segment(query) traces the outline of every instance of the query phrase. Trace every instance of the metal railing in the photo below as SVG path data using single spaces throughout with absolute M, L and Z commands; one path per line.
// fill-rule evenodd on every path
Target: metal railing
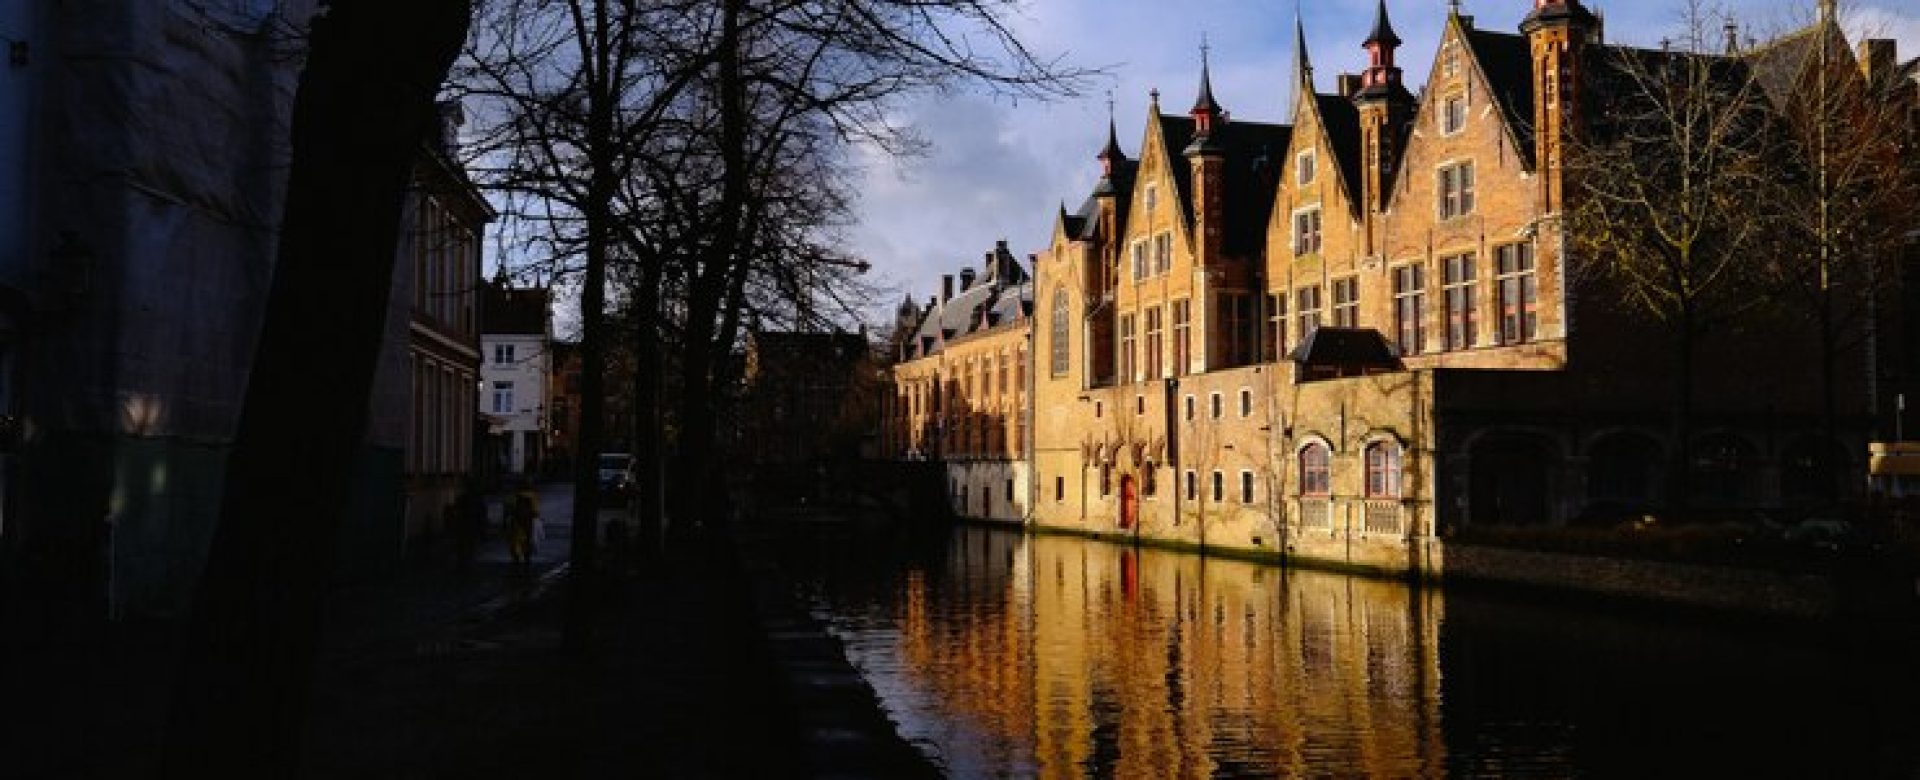
M 1363 531 L 1371 535 L 1402 535 L 1405 530 L 1402 502 L 1396 499 L 1369 499 L 1364 502 Z

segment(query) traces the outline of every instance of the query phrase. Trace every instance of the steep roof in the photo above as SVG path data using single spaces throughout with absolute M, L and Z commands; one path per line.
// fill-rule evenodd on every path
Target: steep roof
M 550 293 L 546 288 L 515 288 L 497 279 L 484 287 L 481 301 L 480 332 L 486 335 L 543 335 L 547 334 Z
M 1232 121 L 1216 127 L 1213 134 L 1215 143 L 1222 147 L 1225 160 L 1225 183 L 1224 202 L 1227 206 L 1224 247 L 1228 254 L 1247 255 L 1255 254 L 1264 243 L 1264 230 L 1277 192 L 1271 177 L 1277 176 L 1280 157 L 1288 147 L 1292 126 Z M 1186 117 L 1159 115 L 1159 119 L 1181 215 L 1188 227 L 1192 226 L 1191 166 L 1178 158 L 1174 151 L 1188 147 L 1194 131 L 1193 119 Z
M 1324 133 L 1334 153 L 1338 173 L 1353 205 L 1357 208 L 1361 200 L 1358 189 L 1361 175 L 1360 131 L 1358 109 L 1351 100 L 1336 95 L 1314 94 L 1315 105 Z
M 1535 140 L 1534 129 L 1534 92 L 1532 88 L 1532 68 L 1530 44 L 1524 36 L 1488 31 L 1468 27 L 1464 29 L 1466 42 L 1486 79 L 1502 113 L 1506 126 L 1513 132 L 1518 154 L 1528 169 L 1532 169 Z

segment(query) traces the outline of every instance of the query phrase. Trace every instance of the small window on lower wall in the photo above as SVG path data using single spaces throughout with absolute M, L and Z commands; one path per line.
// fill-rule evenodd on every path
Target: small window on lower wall
M 1102 465 L 1100 473 L 1100 494 L 1103 498 L 1111 495 L 1111 466 L 1107 465 Z
M 1197 477 L 1196 472 L 1192 470 L 1187 470 L 1184 475 L 1185 485 L 1185 498 L 1189 501 L 1193 501 L 1197 499 Z
M 1216 503 L 1224 502 L 1224 477 L 1223 472 L 1217 470 L 1212 472 L 1212 500 Z
M 1254 503 L 1255 495 L 1255 478 L 1252 471 L 1244 470 L 1240 472 L 1241 486 L 1241 503 L 1250 505 Z
M 1157 491 L 1157 468 L 1150 464 L 1142 470 L 1142 491 L 1145 496 L 1152 497 L 1156 495 Z
M 1056 502 L 1063 502 L 1065 494 L 1065 480 L 1064 476 L 1056 476 L 1056 496 L 1055 498 Z
M 1011 506 L 1013 502 L 1014 490 L 1014 482 L 1011 478 L 1006 481 L 1006 490 L 1005 494 L 1007 503 Z

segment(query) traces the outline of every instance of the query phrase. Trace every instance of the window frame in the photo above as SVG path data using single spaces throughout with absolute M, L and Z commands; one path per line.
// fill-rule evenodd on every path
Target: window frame
M 1257 481 L 1252 470 L 1242 469 L 1240 473 L 1240 482 L 1241 504 L 1250 506 L 1256 504 L 1257 490 Z
M 1292 244 L 1293 254 L 1296 258 L 1321 253 L 1324 245 L 1324 229 L 1322 208 L 1319 203 L 1295 209 L 1292 213 Z
M 1329 444 L 1317 439 L 1307 443 L 1300 448 L 1296 456 L 1297 466 L 1301 496 L 1307 498 L 1329 498 L 1331 494 L 1332 453 Z
M 1390 271 L 1393 287 L 1394 312 L 1396 341 L 1403 355 L 1417 355 L 1425 352 L 1426 281 L 1424 263 L 1418 261 L 1393 267 Z
M 1404 497 L 1404 449 L 1398 442 L 1391 439 L 1381 439 L 1369 443 L 1363 451 L 1363 466 L 1365 473 L 1363 484 L 1364 497 L 1371 500 L 1398 500 Z
M 1475 166 L 1473 159 L 1462 159 L 1445 161 L 1436 167 L 1436 215 L 1442 222 L 1474 215 L 1476 207 Z
M 1478 284 L 1477 252 L 1470 250 L 1441 256 L 1443 318 L 1445 322 L 1444 348 L 1448 350 L 1463 350 L 1472 348 L 1478 336 L 1477 288 Z
M 1313 183 L 1317 175 L 1317 149 L 1308 148 L 1302 150 L 1295 155 L 1296 186 L 1305 186 Z
M 1332 289 L 1332 317 L 1335 327 L 1352 328 L 1359 328 L 1359 294 L 1358 275 L 1331 280 L 1330 285 Z M 1348 296 L 1342 299 L 1343 291 Z
M 1537 340 L 1539 323 L 1538 264 L 1531 241 L 1524 240 L 1495 246 L 1496 311 L 1500 319 L 1499 328 L 1500 343 L 1504 345 L 1529 343 Z M 1509 265 L 1509 255 L 1514 260 Z

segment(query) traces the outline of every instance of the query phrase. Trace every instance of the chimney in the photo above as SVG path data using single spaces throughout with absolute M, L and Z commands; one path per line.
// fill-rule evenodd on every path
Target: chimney
M 936 308 L 939 302 L 939 298 L 936 296 L 930 296 L 926 309 L 929 312 Z
M 952 274 L 942 275 L 942 293 L 940 299 L 943 304 L 952 298 L 954 291 L 954 278 Z
M 968 267 L 962 269 L 960 273 L 960 291 L 966 291 L 973 287 L 977 277 L 975 269 Z
M 1358 74 L 1342 74 L 1337 75 L 1338 94 L 1344 98 L 1350 98 L 1360 90 L 1361 78 Z
M 1864 77 L 1870 82 L 1875 79 L 1884 77 L 1892 72 L 1897 64 L 1897 42 L 1890 39 L 1866 39 L 1859 44 L 1859 59 Z

